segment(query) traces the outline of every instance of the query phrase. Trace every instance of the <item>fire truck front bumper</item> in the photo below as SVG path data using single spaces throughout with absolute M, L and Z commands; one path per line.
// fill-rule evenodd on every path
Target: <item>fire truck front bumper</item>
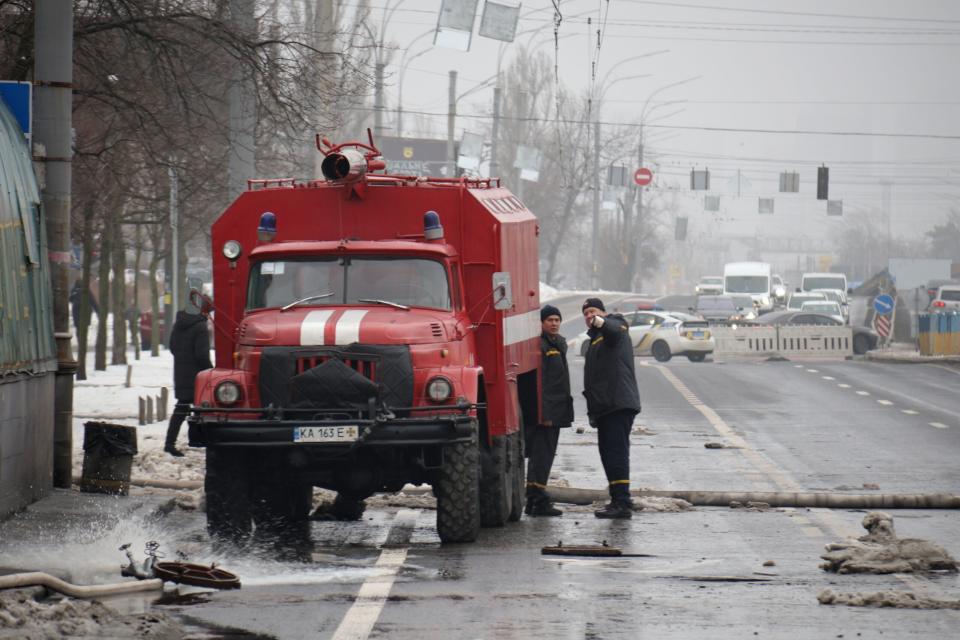
M 364 447 L 440 445 L 473 440 L 476 433 L 476 419 L 468 415 L 457 414 L 437 416 L 427 416 L 381 420 L 319 420 L 225 419 L 221 416 L 210 416 L 195 412 L 188 418 L 190 446 L 235 447 L 297 447 L 347 449 Z

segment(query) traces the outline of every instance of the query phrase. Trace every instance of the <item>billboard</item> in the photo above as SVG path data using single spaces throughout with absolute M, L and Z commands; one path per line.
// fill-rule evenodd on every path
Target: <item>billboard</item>
M 377 139 L 377 144 L 386 163 L 387 172 L 394 174 L 441 177 L 453 177 L 448 175 L 447 144 L 446 140 L 382 136 Z

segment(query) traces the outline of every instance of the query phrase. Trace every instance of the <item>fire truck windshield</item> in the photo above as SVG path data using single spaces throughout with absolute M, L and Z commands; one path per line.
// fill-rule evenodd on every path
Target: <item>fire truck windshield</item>
M 282 307 L 298 302 L 304 306 L 323 306 L 345 304 L 369 304 L 371 300 L 410 307 L 425 307 L 448 310 L 452 308 L 446 268 L 442 262 L 428 259 L 399 257 L 310 257 L 285 260 L 274 260 L 255 263 L 251 268 L 247 300 L 247 310 Z

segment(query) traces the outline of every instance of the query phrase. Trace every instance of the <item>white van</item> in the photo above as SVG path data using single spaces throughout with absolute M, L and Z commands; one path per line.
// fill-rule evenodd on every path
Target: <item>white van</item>
M 806 273 L 802 275 L 801 288 L 803 292 L 822 291 L 835 291 L 839 293 L 842 300 L 841 304 L 847 304 L 847 279 L 844 273 Z
M 744 262 L 740 263 L 727 263 L 724 268 L 724 295 L 749 294 L 752 298 L 760 313 L 764 313 L 773 310 L 773 298 L 771 288 L 771 268 L 768 263 L 752 262 Z

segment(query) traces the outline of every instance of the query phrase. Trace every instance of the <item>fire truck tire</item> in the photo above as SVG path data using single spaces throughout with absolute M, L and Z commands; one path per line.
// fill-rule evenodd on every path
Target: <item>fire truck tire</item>
M 205 490 L 206 497 L 207 529 L 211 538 L 234 543 L 240 543 L 250 535 L 252 527 L 253 504 L 251 498 L 252 479 L 246 464 L 246 452 L 222 448 L 208 447 L 206 453 Z
M 507 462 L 511 456 L 507 450 L 510 445 L 510 436 L 494 437 L 490 450 L 482 456 L 480 487 L 480 509 L 481 527 L 499 527 L 504 526 L 508 519 L 511 511 L 510 501 L 512 489 L 511 483 L 512 475 L 507 467 Z
M 294 478 L 281 478 L 263 482 L 255 489 L 256 501 L 253 515 L 258 531 L 269 535 L 304 536 L 309 530 L 308 518 L 312 502 L 312 485 L 297 482 Z
M 356 521 L 361 519 L 366 508 L 366 504 L 365 500 L 338 493 L 330 509 L 330 513 L 339 521 Z
M 523 444 L 524 440 L 523 428 L 521 424 L 521 430 L 509 437 L 512 444 L 512 455 L 511 459 L 513 466 L 513 471 L 511 480 L 512 488 L 512 501 L 509 518 L 509 522 L 515 522 L 520 520 L 524 506 L 525 496 L 525 472 Z
M 475 439 L 474 442 L 457 443 L 446 446 L 443 453 L 443 463 L 439 471 L 435 485 L 437 500 L 437 531 L 442 543 L 462 543 L 475 541 L 479 533 L 480 525 L 479 491 L 480 475 L 479 450 Z

